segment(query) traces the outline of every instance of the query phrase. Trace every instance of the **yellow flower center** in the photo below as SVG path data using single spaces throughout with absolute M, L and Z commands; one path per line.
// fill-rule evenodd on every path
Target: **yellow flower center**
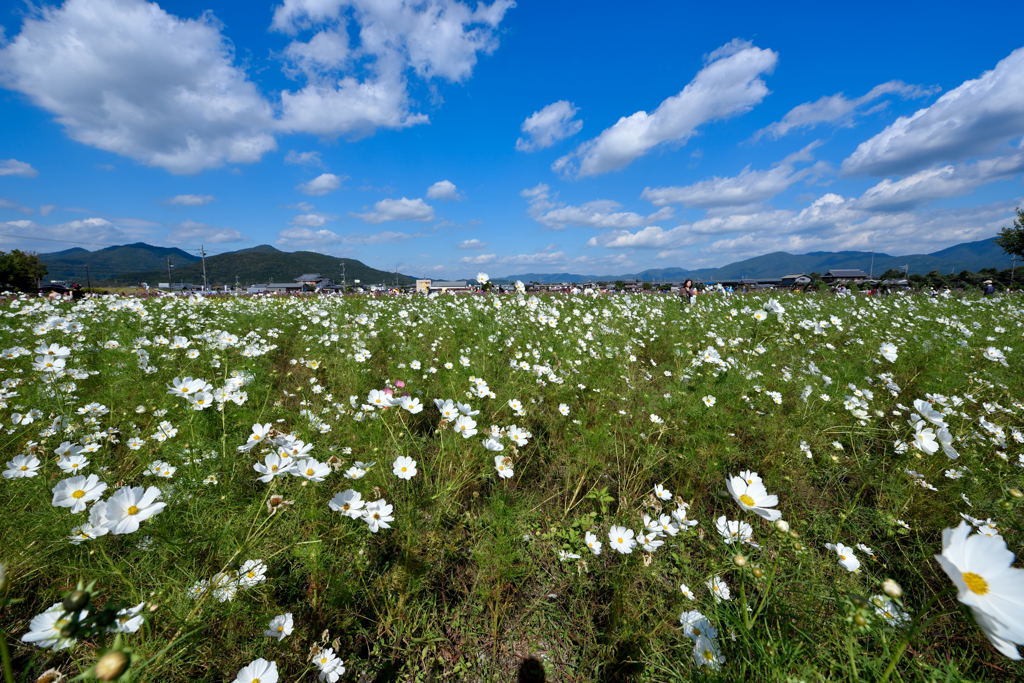
M 85 496 L 85 490 L 76 490 L 71 494 L 72 498 L 79 499 Z
M 277 627 L 277 631 L 279 632 L 283 632 L 285 626 L 281 625 Z
M 622 537 L 619 537 L 617 540 L 618 543 L 620 544 L 624 543 L 624 541 Z
M 312 468 L 308 468 L 306 472 L 307 477 L 308 476 L 312 476 L 314 474 L 314 470 Z
M 29 469 L 27 465 L 22 465 L 20 468 L 21 471 L 26 471 Z
M 134 515 L 138 513 L 140 509 L 136 506 L 133 505 L 128 508 L 126 512 L 130 515 Z
M 710 650 L 705 649 L 703 653 L 703 656 L 706 661 L 711 661 L 715 660 L 714 653 Z
M 272 465 L 271 467 L 271 471 L 274 472 L 275 472 L 278 470 L 278 466 L 276 465 Z
M 407 470 L 407 468 L 403 466 L 401 469 L 402 472 L 406 472 Z
M 755 500 L 745 493 L 738 497 L 740 502 L 747 506 L 752 507 L 755 505 Z
M 973 592 L 980 595 L 986 595 L 989 591 L 989 586 L 987 581 L 981 576 L 972 572 L 965 572 L 963 575 L 963 579 L 969 589 Z
M 839 558 L 841 561 L 845 561 L 847 559 L 845 555 L 840 554 L 839 557 Z

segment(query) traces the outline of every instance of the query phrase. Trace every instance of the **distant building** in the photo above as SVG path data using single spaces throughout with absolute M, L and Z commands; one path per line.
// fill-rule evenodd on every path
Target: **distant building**
M 425 283 L 425 290 L 429 292 L 466 291 L 472 290 L 465 280 L 453 281 L 431 280 L 416 280 L 416 292 L 424 291 L 421 288 L 421 283 Z
M 824 281 L 832 283 L 839 282 L 860 282 L 869 278 L 868 274 L 859 269 L 830 269 L 822 278 Z
M 303 287 L 312 290 L 317 290 L 332 287 L 333 283 L 330 279 L 318 273 L 307 273 L 295 278 L 294 282 L 298 283 Z
M 802 273 L 800 274 L 791 274 L 785 275 L 781 278 L 780 285 L 784 287 L 801 287 L 809 285 L 812 281 L 810 277 Z

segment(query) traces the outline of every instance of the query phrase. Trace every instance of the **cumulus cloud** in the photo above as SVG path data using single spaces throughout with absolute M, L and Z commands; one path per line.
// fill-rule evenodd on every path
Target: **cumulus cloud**
M 212 195 L 182 194 L 167 199 L 165 203 L 172 205 L 189 206 L 200 206 L 208 204 L 214 201 L 215 197 Z
M 884 107 L 886 103 L 880 103 L 868 111 L 868 105 L 887 96 L 892 95 L 905 99 L 914 99 L 926 97 L 937 92 L 938 88 L 906 84 L 901 81 L 895 80 L 877 85 L 867 93 L 857 98 L 848 98 L 842 93 L 822 97 L 812 102 L 807 102 L 794 107 L 779 121 L 773 123 L 754 134 L 755 140 L 765 136 L 777 139 L 796 129 L 809 128 L 826 123 L 842 126 L 852 126 L 859 115 L 872 112 Z
M 373 210 L 365 213 L 352 214 L 368 223 L 377 224 L 389 221 L 403 220 L 418 221 L 429 221 L 434 219 L 434 209 L 421 198 L 411 199 L 404 197 L 397 199 L 386 199 L 376 202 L 373 206 Z
M 343 178 L 332 173 L 324 173 L 311 180 L 298 186 L 297 189 L 306 194 L 316 196 L 321 196 L 337 190 L 340 186 Z
M 457 246 L 457 248 L 466 250 L 481 249 L 486 248 L 487 244 L 476 238 L 462 240 Z
M 493 263 L 497 260 L 497 255 L 492 253 L 493 254 L 480 254 L 472 256 L 468 256 L 460 258 L 460 262 L 464 264 L 475 265 L 485 265 Z
M 433 183 L 427 190 L 427 197 L 432 199 L 449 200 L 458 200 L 462 198 L 455 184 L 446 179 Z
M 209 243 L 218 244 L 242 241 L 245 237 L 238 230 L 231 228 L 217 227 L 194 221 L 184 221 L 172 227 L 167 238 L 176 243 Z
M 323 227 L 331 218 L 325 214 L 317 213 L 300 214 L 295 216 L 289 221 L 291 225 L 296 226 L 314 228 Z
M 194 19 L 180 19 L 144 0 L 69 0 L 60 7 L 46 7 L 26 18 L 20 32 L 0 52 L 0 70 L 3 86 L 24 93 L 35 104 L 53 114 L 71 138 L 79 142 L 176 173 L 192 173 L 229 163 L 253 163 L 277 145 L 269 131 L 273 123 L 272 108 L 234 61 L 233 49 L 210 14 Z
M 640 196 L 658 206 L 677 203 L 692 207 L 709 208 L 735 207 L 762 202 L 787 190 L 790 186 L 808 176 L 810 169 L 797 170 L 795 166 L 798 162 L 812 161 L 811 151 L 821 143 L 814 142 L 770 168 L 765 170 L 752 170 L 748 165 L 737 176 L 725 177 L 712 177 L 687 186 L 645 187 Z
M 554 170 L 573 177 L 593 176 L 622 168 L 663 144 L 685 144 L 703 123 L 745 113 L 762 101 L 769 91 L 761 77 L 774 69 L 778 54 L 740 41 L 734 41 L 708 56 L 708 62 L 681 92 L 664 100 L 653 112 L 640 111 L 619 120 L 596 137 L 582 144 L 571 153 L 557 160 L 553 166 Z
M 307 30 L 315 33 L 307 41 L 295 40 L 284 50 L 295 71 L 305 74 L 309 82 L 299 90 L 282 92 L 282 129 L 324 135 L 365 136 L 380 128 L 403 128 L 427 122 L 427 116 L 412 112 L 405 72 L 410 70 L 423 80 L 441 79 L 458 83 L 469 77 L 480 54 L 491 54 L 498 45 L 496 30 L 513 0 L 496 0 L 490 4 L 477 4 L 474 10 L 458 0 L 428 0 L 424 2 L 380 2 L 376 0 L 285 0 L 275 10 L 271 28 L 295 36 Z M 362 79 L 349 75 L 341 78 L 341 69 L 354 65 L 367 74 Z M 359 30 L 351 32 L 359 41 L 350 45 L 350 24 Z
M 28 163 L 11 158 L 4 160 L 0 160 L 0 177 L 5 176 L 9 176 L 30 178 L 38 176 L 38 171 Z
M 285 164 L 299 165 L 320 168 L 324 166 L 318 151 L 314 151 L 298 152 L 294 150 L 289 150 L 284 159 Z
M 1014 154 L 982 160 L 967 164 L 947 165 L 922 170 L 897 180 L 884 179 L 864 192 L 857 203 L 860 208 L 887 211 L 911 208 L 929 201 L 967 194 L 983 184 L 1012 178 L 1024 171 L 1024 151 Z
M 991 152 L 1008 141 L 1021 136 L 1024 126 L 1024 47 L 1011 53 L 992 69 L 944 94 L 931 106 L 921 109 L 910 116 L 901 117 L 875 136 L 860 144 L 842 164 L 842 170 L 848 174 L 883 175 L 893 173 L 908 173 L 942 163 L 953 162 Z
M 533 219 L 552 229 L 560 230 L 570 226 L 577 226 L 607 229 L 635 228 L 671 218 L 674 212 L 672 208 L 667 206 L 649 215 L 644 215 L 627 211 L 621 211 L 620 203 L 610 200 L 597 200 L 578 205 L 568 205 L 557 201 L 546 184 L 540 184 L 522 191 L 521 195 L 529 201 L 528 212 Z
M 550 147 L 560 140 L 575 135 L 582 129 L 583 122 L 574 118 L 578 110 L 572 103 L 565 100 L 561 100 L 548 105 L 533 113 L 525 119 L 521 126 L 523 136 L 517 139 L 515 146 L 517 150 L 528 152 Z

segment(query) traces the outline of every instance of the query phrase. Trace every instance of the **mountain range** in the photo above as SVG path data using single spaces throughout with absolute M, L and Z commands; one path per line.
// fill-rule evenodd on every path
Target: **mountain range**
M 799 254 L 775 252 L 739 261 L 715 268 L 689 269 L 680 267 L 651 269 L 629 274 L 601 275 L 566 273 L 523 273 L 494 279 L 498 281 L 515 281 L 548 283 L 629 280 L 652 282 L 680 281 L 689 277 L 700 282 L 744 278 L 775 278 L 794 273 L 825 273 L 828 269 L 855 268 L 878 275 L 890 270 L 903 270 L 905 265 L 910 273 L 977 271 L 983 268 L 1004 269 L 1010 265 L 1009 257 L 995 242 L 994 238 L 958 244 L 932 253 L 896 256 L 877 252 L 846 251 Z M 38 255 L 48 270 L 47 279 L 59 279 L 108 284 L 175 282 L 201 283 L 203 279 L 201 258 L 178 248 L 159 247 L 140 242 L 90 251 L 82 247 Z M 374 269 L 355 259 L 341 258 L 310 251 L 284 252 L 268 244 L 206 257 L 207 280 L 212 285 L 278 282 L 290 282 L 303 273 L 319 273 L 336 281 L 344 279 L 350 283 L 357 279 L 366 284 L 412 284 L 414 276 Z
M 38 255 L 48 270 L 47 279 L 61 279 L 85 282 L 88 277 L 96 284 L 127 284 L 169 282 L 203 283 L 203 267 L 201 258 L 177 248 L 158 247 L 140 242 L 128 245 L 114 246 L 94 251 L 75 249 Z M 291 282 L 301 274 L 318 273 L 339 282 L 344 278 L 350 285 L 357 279 L 366 284 L 388 283 L 411 284 L 415 279 L 407 275 L 374 269 L 355 259 L 341 258 L 310 251 L 284 252 L 268 244 L 209 256 L 205 264 L 208 283 L 213 286 L 239 283 L 243 285 L 272 282 Z M 168 258 L 170 263 L 170 276 L 168 272 Z
M 591 275 L 567 273 L 542 274 L 538 273 L 525 273 L 494 279 L 499 280 L 547 283 L 634 280 L 649 282 L 681 281 L 688 278 L 700 281 L 716 281 L 743 278 L 779 278 L 787 274 L 810 273 L 824 273 L 831 269 L 859 269 L 877 276 L 891 269 L 902 271 L 906 265 L 909 273 L 925 274 L 932 271 L 944 273 L 979 270 L 985 268 L 1005 269 L 1010 267 L 1010 257 L 995 242 L 995 237 L 983 240 L 962 243 L 932 253 L 895 256 L 886 253 L 853 251 L 829 252 L 812 252 L 805 254 L 791 254 L 787 252 L 775 252 L 731 263 L 720 267 L 699 269 L 673 268 L 650 269 L 631 274 L 611 275 Z

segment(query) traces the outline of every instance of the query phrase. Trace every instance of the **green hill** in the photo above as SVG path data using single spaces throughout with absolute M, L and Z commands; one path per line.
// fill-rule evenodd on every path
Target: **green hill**
M 199 261 L 198 257 L 177 248 L 159 247 L 140 242 L 133 244 L 114 246 L 92 251 L 80 248 L 74 248 L 56 252 L 39 254 L 39 258 L 47 268 L 47 279 L 59 279 L 85 281 L 89 276 L 94 281 L 108 281 L 126 274 L 153 271 L 163 269 L 165 281 L 168 257 L 176 267 Z
M 415 279 L 406 275 L 374 269 L 357 260 L 330 256 L 310 251 L 284 252 L 269 245 L 260 245 L 256 247 L 206 257 L 206 269 L 208 281 L 211 286 L 239 283 L 243 285 L 273 282 L 290 282 L 305 273 L 319 273 L 338 282 L 342 280 L 343 268 L 346 281 L 351 285 L 357 278 L 364 284 L 411 284 Z M 203 283 L 202 262 L 194 262 L 174 269 L 173 280 L 178 282 Z M 156 270 L 148 273 L 134 273 L 114 279 L 119 282 L 163 282 L 167 280 L 166 271 Z

